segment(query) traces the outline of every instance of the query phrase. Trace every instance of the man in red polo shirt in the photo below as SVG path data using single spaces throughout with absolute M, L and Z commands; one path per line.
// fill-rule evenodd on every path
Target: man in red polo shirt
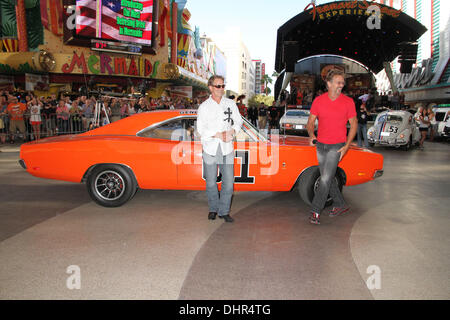
M 326 80 L 328 92 L 317 97 L 314 101 L 311 108 L 307 126 L 311 146 L 316 140 L 317 154 L 321 174 L 318 189 L 314 196 L 311 211 L 310 222 L 314 224 L 320 224 L 320 214 L 324 207 L 329 193 L 333 200 L 334 207 L 330 213 L 330 217 L 337 216 L 350 210 L 345 202 L 335 179 L 334 179 L 338 164 L 345 155 L 356 134 L 357 128 L 357 120 L 354 100 L 340 93 L 345 85 L 344 72 L 331 69 L 327 75 Z M 317 118 L 318 124 L 317 139 L 314 133 L 314 123 Z M 350 122 L 350 130 L 347 137 L 346 127 L 347 121 Z

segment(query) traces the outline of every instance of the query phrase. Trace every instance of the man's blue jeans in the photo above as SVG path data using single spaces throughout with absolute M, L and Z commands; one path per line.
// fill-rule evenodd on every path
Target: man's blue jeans
M 320 214 L 323 209 L 324 208 L 329 194 L 333 199 L 333 207 L 345 207 L 346 204 L 340 191 L 335 176 L 340 157 L 340 152 L 336 152 L 345 145 L 345 143 L 331 144 L 325 144 L 317 142 L 316 146 L 320 172 L 321 176 L 320 176 L 318 189 L 315 194 L 312 204 L 312 211 L 316 213 Z
M 217 212 L 219 216 L 221 216 L 229 214 L 234 183 L 234 151 L 223 157 L 220 145 L 219 146 L 215 156 L 203 152 L 203 166 L 206 179 L 206 190 L 208 198 L 209 212 Z M 222 177 L 222 183 L 221 190 L 219 195 L 217 184 L 217 170 L 218 166 Z

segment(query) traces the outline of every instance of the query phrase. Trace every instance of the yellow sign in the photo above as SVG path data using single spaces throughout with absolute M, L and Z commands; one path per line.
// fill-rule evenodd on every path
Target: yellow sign
M 371 16 L 373 12 L 366 10 L 371 6 L 378 6 L 381 14 L 380 19 L 383 15 L 387 15 L 396 18 L 401 14 L 401 10 L 397 10 L 392 8 L 380 5 L 374 2 L 362 1 L 346 1 L 342 2 L 332 3 L 316 7 L 316 6 L 312 4 L 313 8 L 309 10 L 309 14 L 313 16 L 313 21 L 317 16 L 319 21 L 321 20 L 330 19 L 337 16 L 351 15 L 355 15 L 362 16 L 362 15 Z M 311 5 L 310 3 L 305 9 L 305 12 Z

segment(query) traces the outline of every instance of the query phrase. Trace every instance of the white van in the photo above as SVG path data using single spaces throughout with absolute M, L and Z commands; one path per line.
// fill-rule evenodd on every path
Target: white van
M 432 110 L 435 116 L 434 117 L 436 122 L 435 127 L 435 137 L 443 137 L 445 136 L 444 131 L 447 121 L 450 117 L 450 107 L 445 107 L 437 106 L 433 108 L 432 109 Z

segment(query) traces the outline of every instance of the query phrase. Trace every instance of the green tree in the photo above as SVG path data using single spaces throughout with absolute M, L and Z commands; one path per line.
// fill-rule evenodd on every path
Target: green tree
M 251 107 L 257 107 L 262 103 L 263 103 L 267 106 L 271 106 L 274 100 L 274 98 L 275 97 L 262 94 L 258 94 L 251 97 L 248 101 L 248 106 Z
M 268 88 L 268 84 L 270 83 L 271 85 L 273 81 L 272 79 L 269 75 L 265 74 L 262 78 L 261 80 L 261 84 L 265 86 L 265 93 L 267 96 L 270 92 L 269 93 L 270 88 Z
M 40 8 L 40 4 L 39 0 L 25 0 L 28 46 L 30 50 L 35 49 L 41 44 L 43 44 L 44 37 L 43 28 L 41 20 Z M 14 0 L 0 0 L 0 34 L 2 37 L 17 38 L 17 23 L 15 7 L 16 1 Z

